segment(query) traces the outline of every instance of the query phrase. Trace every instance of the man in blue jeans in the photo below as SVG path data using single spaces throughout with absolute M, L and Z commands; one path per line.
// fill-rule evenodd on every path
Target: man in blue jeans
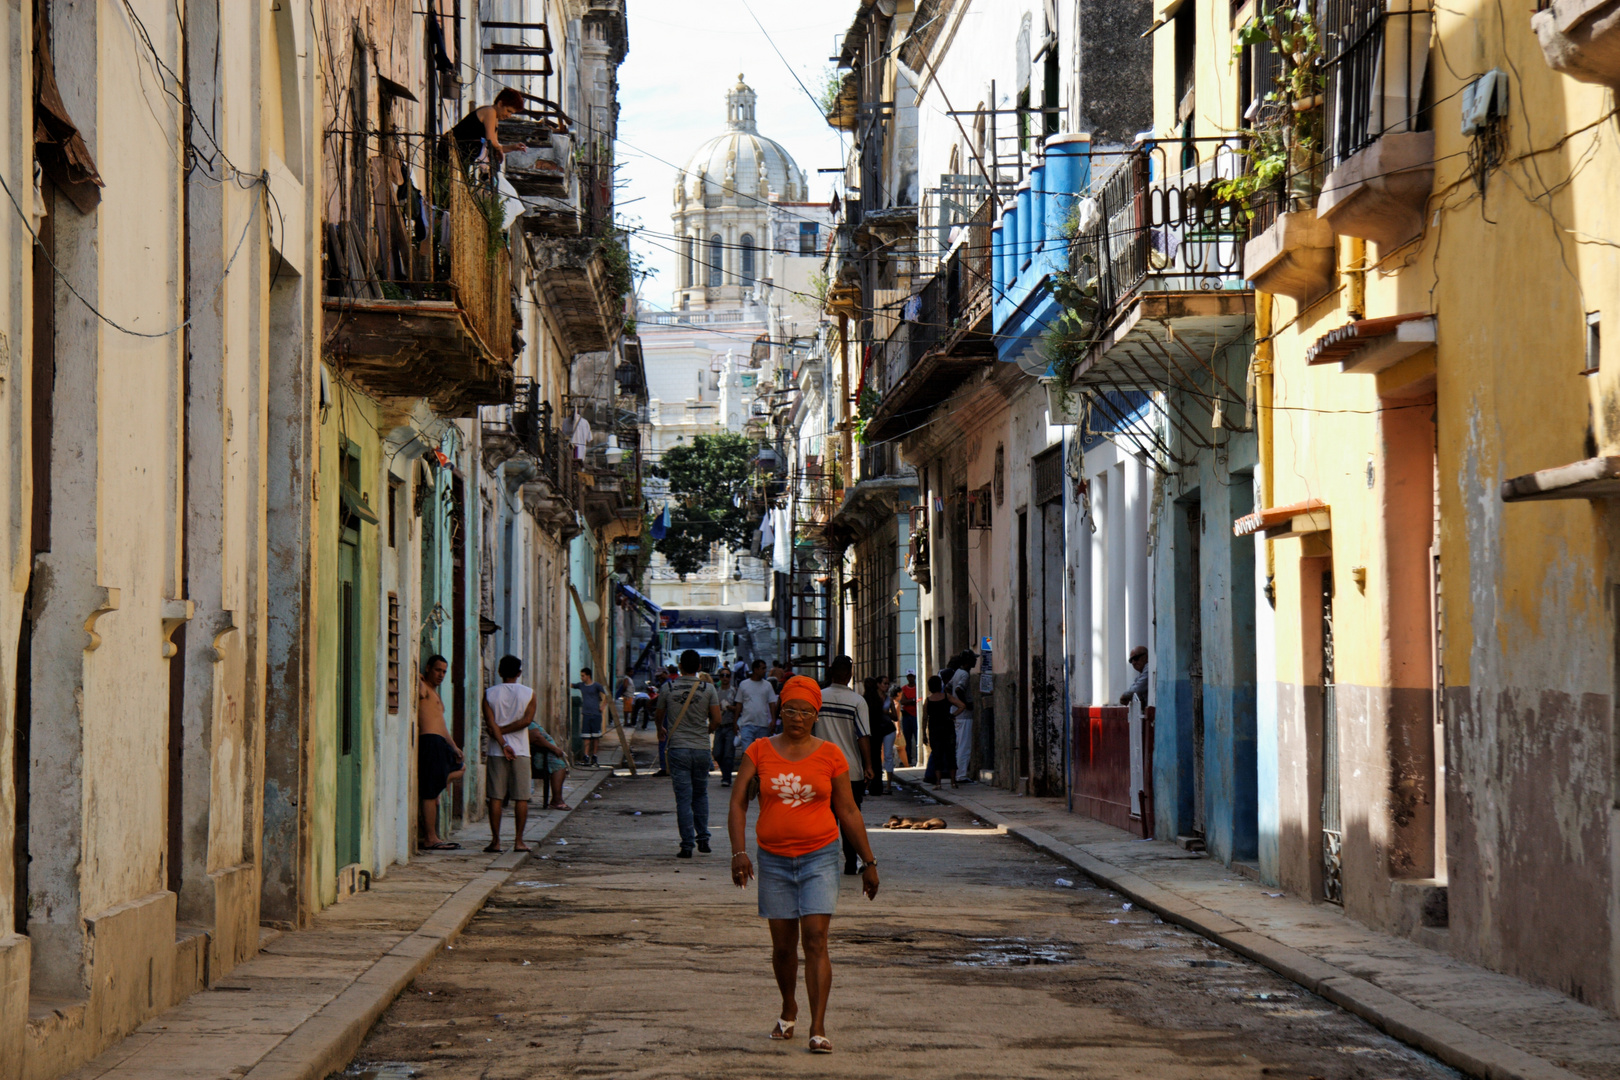
M 689 648 L 680 655 L 680 675 L 660 693 L 655 710 L 659 738 L 667 742 L 667 766 L 673 781 L 680 838 L 679 858 L 693 858 L 693 849 L 706 854 L 711 852 L 710 841 L 707 784 L 712 762 L 710 740 L 722 721 L 720 698 L 708 676 L 699 672 L 699 655 Z

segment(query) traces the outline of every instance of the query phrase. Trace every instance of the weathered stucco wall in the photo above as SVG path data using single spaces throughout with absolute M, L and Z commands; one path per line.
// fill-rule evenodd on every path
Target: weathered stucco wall
M 1548 71 L 1533 34 L 1495 21 L 1484 4 L 1438 15 L 1436 32 L 1460 72 L 1507 66 L 1516 72 L 1504 134 L 1506 163 L 1490 175 L 1481 205 L 1448 206 L 1440 217 L 1441 250 L 1437 264 L 1439 448 L 1446 685 L 1448 851 L 1452 947 L 1468 958 L 1551 985 L 1588 1002 L 1616 1009 L 1620 953 L 1616 942 L 1615 727 L 1615 513 L 1604 500 L 1502 505 L 1497 494 L 1501 479 L 1615 450 L 1620 441 L 1619 373 L 1609 349 L 1600 373 L 1583 378 L 1586 314 L 1614 325 L 1620 269 L 1613 247 L 1592 239 L 1620 234 L 1612 183 L 1620 163 L 1611 139 L 1594 127 L 1555 147 L 1560 134 L 1594 124 L 1613 104 L 1604 90 Z M 1437 190 L 1474 183 L 1462 173 L 1465 149 L 1453 100 L 1436 108 Z M 1448 70 L 1435 71 L 1437 100 L 1460 89 Z M 1513 268 L 1512 274 L 1479 274 L 1484 266 Z

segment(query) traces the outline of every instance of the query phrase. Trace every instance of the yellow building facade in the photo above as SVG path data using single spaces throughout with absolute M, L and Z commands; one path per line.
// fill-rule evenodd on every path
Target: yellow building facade
M 1315 143 L 1289 158 L 1281 181 L 1248 194 L 1242 261 L 1256 292 L 1255 347 L 1247 392 L 1261 445 L 1253 514 L 1233 530 L 1255 539 L 1257 649 L 1260 876 L 1293 892 L 1340 905 L 1352 917 L 1613 1010 L 1619 1002 L 1617 787 L 1614 458 L 1620 427 L 1615 368 L 1603 362 L 1602 336 L 1620 295 L 1615 82 L 1604 55 L 1620 46 L 1611 4 L 1558 0 L 1532 16 L 1475 0 L 1433 9 L 1425 0 L 1327 0 L 1290 19 L 1308 72 L 1279 90 L 1276 42 L 1242 30 L 1269 16 L 1264 5 L 1189 0 L 1159 6 L 1155 46 L 1155 133 L 1159 139 L 1262 134 L 1271 117 Z

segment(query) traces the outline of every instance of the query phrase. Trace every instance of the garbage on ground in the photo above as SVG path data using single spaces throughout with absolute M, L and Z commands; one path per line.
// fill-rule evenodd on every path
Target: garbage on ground
M 1074 882 L 1065 878 L 1057 878 L 1055 884 L 1059 887 L 1066 888 L 1070 888 L 1074 887 Z

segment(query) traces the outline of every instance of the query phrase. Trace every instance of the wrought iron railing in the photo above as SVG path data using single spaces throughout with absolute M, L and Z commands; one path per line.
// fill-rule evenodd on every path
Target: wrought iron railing
M 896 475 L 898 461 L 897 455 L 893 444 L 885 442 L 871 445 L 862 446 L 859 452 L 861 472 L 860 480 L 869 480 Z
M 1427 0 L 1323 0 L 1321 30 L 1326 78 L 1325 155 L 1329 170 L 1386 134 L 1429 129 L 1430 117 L 1422 105 L 1432 19 Z
M 992 200 L 986 199 L 963 227 L 966 234 L 921 289 L 902 309 L 902 318 L 878 350 L 878 362 L 874 389 L 886 394 L 932 350 L 947 345 L 956 332 L 965 329 L 968 322 L 977 317 L 990 298 L 992 265 L 991 226 Z
M 1248 231 L 1242 208 L 1219 195 L 1219 186 L 1248 168 L 1242 137 L 1157 142 L 1130 152 L 1093 185 L 1093 194 L 1081 204 L 1082 231 L 1073 247 L 1074 273 L 1084 286 L 1094 279 L 1101 326 L 1144 291 L 1207 291 L 1238 287 L 1242 279 L 1242 247 Z

